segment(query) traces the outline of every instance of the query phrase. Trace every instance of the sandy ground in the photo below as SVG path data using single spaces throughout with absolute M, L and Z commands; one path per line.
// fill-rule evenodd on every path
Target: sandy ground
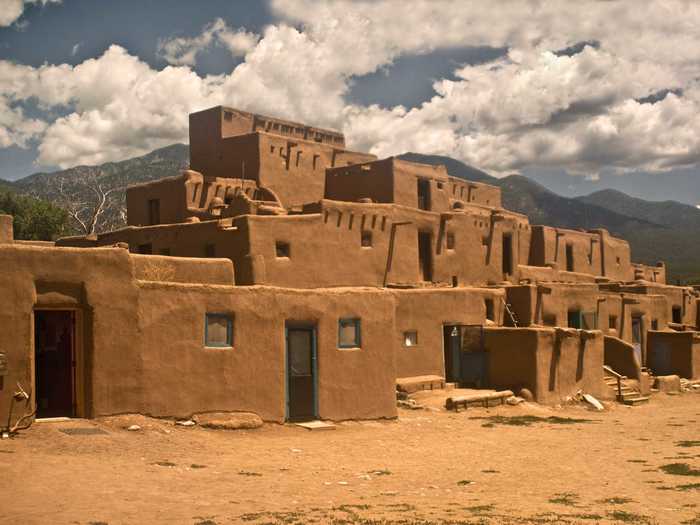
M 221 431 L 175 426 L 173 422 L 136 416 L 37 424 L 14 439 L 0 440 L 0 522 L 16 524 L 60 524 L 179 523 L 206 525 L 233 523 L 383 523 L 392 524 L 453 523 L 484 524 L 535 523 L 667 523 L 700 524 L 700 393 L 673 395 L 656 394 L 647 406 L 629 408 L 617 404 L 601 414 L 579 406 L 556 409 L 527 404 L 451 413 L 426 410 L 401 410 L 399 420 L 340 423 L 334 431 L 309 431 L 295 426 L 267 425 L 257 430 Z M 61 431 L 67 428 L 98 428 L 102 434 L 69 435 Z M 661 467 L 671 464 L 689 465 L 685 475 L 666 473 Z M 587 422 L 548 419 L 522 420 L 524 415 L 591 420 Z M 124 428 L 135 422 L 144 430 L 132 433 Z

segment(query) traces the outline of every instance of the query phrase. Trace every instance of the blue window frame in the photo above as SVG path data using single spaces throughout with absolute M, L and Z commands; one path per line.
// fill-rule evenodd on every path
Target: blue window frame
M 361 347 L 361 324 L 359 318 L 340 318 L 338 325 L 338 348 L 357 348 Z
M 214 347 L 225 348 L 233 346 L 233 315 L 216 313 L 207 313 L 205 316 L 205 347 Z

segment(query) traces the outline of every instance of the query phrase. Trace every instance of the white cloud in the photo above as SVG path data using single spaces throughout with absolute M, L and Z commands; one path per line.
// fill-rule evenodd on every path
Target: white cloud
M 220 103 L 345 130 L 350 146 L 383 155 L 412 151 L 450 155 L 499 175 L 531 166 L 552 166 L 594 177 L 601 168 L 661 170 L 700 163 L 700 65 L 695 56 L 696 42 L 700 40 L 700 3 L 674 0 L 640 3 L 630 10 L 625 3 L 588 1 L 575 2 L 504 1 L 495 8 L 486 2 L 462 0 L 347 2 L 332 0 L 325 2 L 275 0 L 272 9 L 282 20 L 264 30 L 262 37 L 240 30 L 232 31 L 222 19 L 216 19 L 197 36 L 161 41 L 160 54 L 173 65 L 158 71 L 117 45 L 109 48 L 103 55 L 72 66 L 66 64 L 31 67 L 0 60 L 0 145 L 25 143 L 38 138 L 41 163 L 64 166 L 121 159 L 187 138 L 187 113 Z M 428 52 L 443 47 L 484 45 L 509 48 L 507 56 L 488 64 L 457 67 L 452 78 L 434 80 L 434 96 L 418 108 L 349 105 L 346 98 L 352 78 L 376 71 L 402 55 Z M 198 52 L 219 44 L 246 58 L 228 75 L 199 76 L 186 66 L 195 64 Z M 67 116 L 46 123 L 26 117 L 18 108 L 26 100 L 35 100 L 43 109 L 67 108 Z M 569 56 L 555 52 L 581 42 L 599 42 Z M 673 87 L 676 91 L 653 103 L 641 103 L 647 96 Z
M 259 38 L 257 34 L 248 32 L 243 28 L 234 31 L 229 28 L 223 19 L 217 18 L 211 23 L 205 26 L 197 37 L 179 37 L 160 40 L 158 44 L 158 55 L 169 64 L 195 66 L 197 55 L 216 44 L 225 46 L 233 56 L 243 56 L 255 46 Z
M 45 6 L 49 3 L 60 3 L 62 0 L 0 0 L 0 27 L 5 27 L 9 26 L 20 18 L 24 11 L 26 5 L 29 4 L 40 3 Z

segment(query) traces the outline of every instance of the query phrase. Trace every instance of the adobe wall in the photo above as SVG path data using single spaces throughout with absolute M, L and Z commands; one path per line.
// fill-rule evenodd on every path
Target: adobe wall
M 12 243 L 14 239 L 13 226 L 13 217 L 10 215 L 0 215 L 0 243 Z
M 229 259 L 207 259 L 131 254 L 131 260 L 135 280 L 186 283 L 195 283 L 221 285 L 234 285 L 233 265 Z
M 678 375 L 683 378 L 694 379 L 700 379 L 700 338 L 696 332 L 650 331 L 649 336 L 648 365 L 655 375 Z
M 419 266 L 418 240 L 419 232 L 430 233 L 433 268 L 432 282 L 452 285 L 455 281 L 459 286 L 501 282 L 504 277 L 501 266 L 503 234 L 512 236 L 514 266 L 510 278 L 517 282 L 518 262 L 529 250 L 529 228 L 525 220 L 516 215 L 504 214 L 504 221 L 491 221 L 491 213 L 478 209 L 443 215 L 400 206 L 352 203 L 324 200 L 319 205 L 306 207 L 305 214 L 277 217 L 250 216 L 240 219 L 248 223 L 251 254 L 255 254 L 256 274 L 265 278 L 254 282 L 297 287 L 382 285 L 388 265 L 387 284 L 414 284 L 423 281 Z M 275 244 L 278 240 L 290 245 L 291 257 L 276 257 Z M 388 266 L 392 224 L 410 222 L 396 226 L 391 261 Z M 372 247 L 362 247 L 362 232 L 372 233 Z
M 631 344 L 613 336 L 606 335 L 604 341 L 604 363 L 618 373 L 636 381 L 641 381 L 641 363 L 638 362 L 635 356 L 634 348 Z
M 380 203 L 393 203 L 414 208 L 418 207 L 418 180 L 426 181 L 429 188 L 429 211 L 444 212 L 460 209 L 468 205 L 480 205 L 498 209 L 501 205 L 501 188 L 481 183 L 473 182 L 449 176 L 444 166 L 415 163 L 391 157 L 385 159 L 348 166 L 328 169 L 326 173 L 325 198 L 353 202 L 366 197 Z
M 607 323 L 607 310 L 605 302 L 597 300 L 603 297 L 597 285 L 588 283 L 558 283 L 544 282 L 537 285 L 530 285 L 510 286 L 506 288 L 508 301 L 512 306 L 517 318 L 519 326 L 542 325 L 568 327 L 568 312 L 577 310 L 583 313 L 593 313 L 597 322 L 597 328 L 603 329 Z
M 319 416 L 332 420 L 395 416 L 394 296 L 378 290 L 348 289 L 301 291 L 257 287 L 241 288 L 217 283 L 230 281 L 233 271 L 229 260 L 180 260 L 172 258 L 132 256 L 122 248 L 50 248 L 4 244 L 0 248 L 0 294 L 14 305 L 0 312 L 0 330 L 14 335 L 3 340 L 2 351 L 7 355 L 9 375 L 5 377 L 0 395 L 0 417 L 6 417 L 15 383 L 19 381 L 27 391 L 33 390 L 34 309 L 70 309 L 78 312 L 78 337 L 82 343 L 77 361 L 80 390 L 78 416 L 85 417 L 131 412 L 162 416 L 188 416 L 194 412 L 218 410 L 244 410 L 259 413 L 265 420 L 282 421 L 285 416 L 284 368 L 285 357 L 284 320 L 315 323 L 318 331 Z M 231 313 L 234 318 L 234 345 L 232 349 L 204 348 L 205 313 Z M 338 350 L 338 318 L 361 318 L 361 349 Z M 198 284 L 176 282 L 196 277 Z
M 501 323 L 503 318 L 503 291 L 499 289 L 473 288 L 447 288 L 445 289 L 399 290 L 392 291 L 396 298 L 396 318 L 394 340 L 394 346 L 396 354 L 396 369 L 397 377 L 408 377 L 424 375 L 434 375 L 445 377 L 443 334 L 443 326 L 448 325 L 482 325 L 486 323 L 486 307 L 485 300 L 490 299 L 494 304 L 495 324 Z M 417 331 L 418 343 L 414 346 L 406 347 L 404 334 L 410 331 Z
M 176 176 L 159 179 L 155 181 L 128 186 L 126 192 L 127 214 L 127 225 L 144 226 L 151 225 L 149 213 L 149 200 L 155 200 L 159 201 L 160 219 L 159 224 L 170 224 L 183 222 L 188 217 L 187 208 L 187 195 L 185 182 L 188 174 L 184 173 Z
M 223 154 L 228 153 L 226 139 L 261 132 L 274 134 L 292 139 L 325 144 L 329 147 L 344 149 L 345 145 L 344 136 L 339 132 L 310 126 L 300 123 L 246 112 L 232 108 L 219 106 L 189 114 L 190 162 L 192 169 L 214 176 L 229 176 L 213 172 L 225 168 L 217 162 Z
M 141 411 L 142 384 L 140 380 L 141 362 L 138 326 L 138 293 L 133 281 L 132 265 L 127 251 L 119 248 L 82 250 L 71 248 L 49 248 L 21 245 L 0 245 L 0 295 L 13 307 L 0 310 L 0 330 L 13 336 L 3 338 L 2 349 L 7 355 L 9 373 L 4 382 L 5 388 L 0 393 L 0 414 L 5 418 L 17 380 L 28 392 L 33 386 L 34 362 L 34 309 L 68 308 L 77 310 L 82 321 L 84 365 L 78 373 L 85 379 L 84 403 L 78 407 L 80 416 L 92 417 L 98 414 Z
M 243 288 L 154 283 L 141 283 L 140 317 L 143 345 L 143 383 L 149 386 L 144 395 L 144 404 L 152 415 L 174 415 L 183 417 L 201 411 L 254 411 L 265 420 L 281 422 L 285 420 L 285 320 L 316 325 L 318 332 L 318 369 L 319 417 L 332 420 L 395 417 L 395 369 L 392 349 L 394 304 L 391 295 L 372 290 L 297 291 L 259 287 Z M 233 348 L 204 348 L 204 317 L 207 312 L 230 313 L 234 319 Z M 338 349 L 338 318 L 361 318 L 361 349 Z M 163 345 L 165 335 L 169 343 Z
M 603 380 L 603 334 L 599 331 L 590 332 L 577 330 L 542 328 L 505 328 L 485 327 L 484 332 L 485 349 L 489 354 L 489 375 L 491 388 L 510 389 L 517 393 L 522 388 L 530 389 L 537 401 L 544 404 L 557 404 L 580 390 L 600 398 L 607 396 Z
M 624 285 L 619 288 L 623 291 L 643 295 L 659 295 L 665 297 L 666 301 L 666 311 L 664 316 L 668 323 L 673 322 L 673 312 L 675 307 L 680 315 L 680 324 L 695 326 L 698 314 L 697 297 L 692 288 L 688 287 L 667 286 L 660 283 L 655 283 L 647 282 L 645 283 L 640 283 Z
M 564 229 L 538 225 L 532 227 L 532 248 L 530 254 L 529 264 L 533 266 L 549 266 L 557 270 L 563 275 L 564 271 L 606 277 L 611 280 L 631 281 L 633 277 L 633 272 L 629 245 L 626 241 L 612 237 L 606 230 L 596 230 L 588 232 Z M 573 266 L 568 266 L 567 260 L 567 246 L 570 246 Z
M 374 155 L 348 151 L 312 141 L 293 140 L 273 135 L 259 133 L 259 139 L 260 185 L 270 188 L 277 194 L 286 207 L 297 206 L 322 199 L 325 192 L 326 168 L 377 159 Z M 232 155 L 235 149 L 231 146 Z
M 666 273 L 666 268 L 665 263 L 659 262 L 654 266 L 638 263 L 634 263 L 633 266 L 634 280 L 640 280 L 662 284 L 667 284 Z

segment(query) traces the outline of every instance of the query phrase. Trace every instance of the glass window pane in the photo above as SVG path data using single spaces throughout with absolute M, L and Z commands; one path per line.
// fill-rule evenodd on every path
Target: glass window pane
M 206 315 L 206 346 L 229 346 L 232 344 L 231 337 L 231 319 L 221 315 Z
M 311 361 L 312 353 L 311 330 L 288 330 L 288 337 L 290 369 L 291 375 L 296 376 L 308 376 L 312 375 L 312 366 Z
M 404 332 L 404 345 L 408 347 L 411 346 L 416 346 L 418 343 L 418 339 L 417 332 L 415 331 L 407 331 L 409 332 Z
M 356 347 L 360 346 L 359 333 L 359 325 L 360 327 L 359 319 L 341 319 L 339 322 L 339 347 Z

